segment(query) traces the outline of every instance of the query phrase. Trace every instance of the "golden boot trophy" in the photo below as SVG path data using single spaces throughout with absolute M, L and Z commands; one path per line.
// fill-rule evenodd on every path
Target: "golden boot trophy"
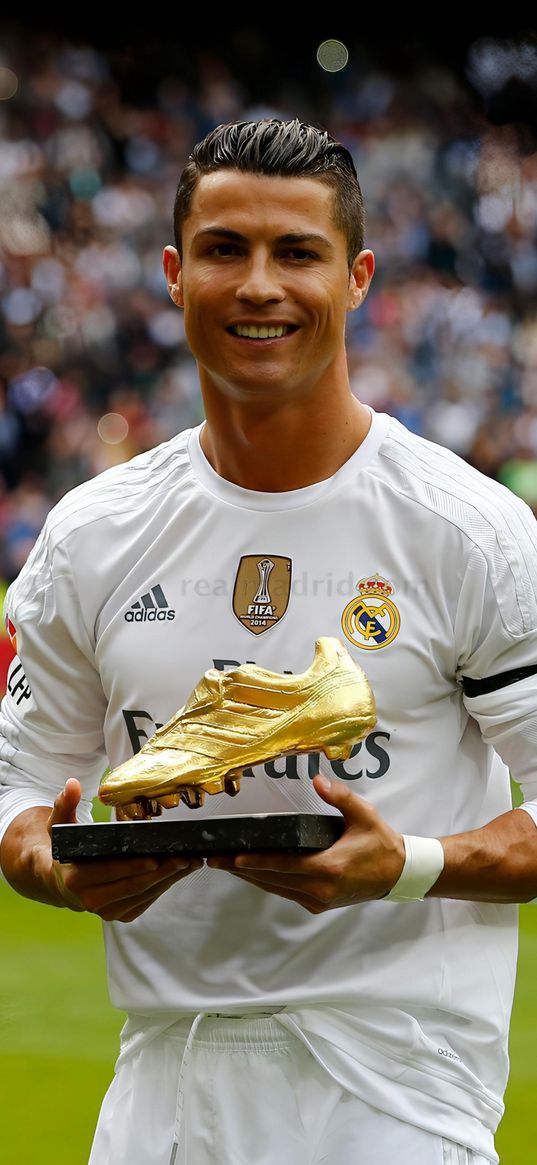
M 190 808 L 202 805 L 206 793 L 238 793 L 243 769 L 284 755 L 323 752 L 329 760 L 349 758 L 353 747 L 373 728 L 376 722 L 375 700 L 366 676 L 338 638 L 325 636 L 316 640 L 314 658 L 309 668 L 301 674 L 278 674 L 250 664 L 225 672 L 209 668 L 183 707 L 145 743 L 137 754 L 103 776 L 98 794 L 103 803 L 116 806 L 119 819 L 153 816 L 183 800 Z

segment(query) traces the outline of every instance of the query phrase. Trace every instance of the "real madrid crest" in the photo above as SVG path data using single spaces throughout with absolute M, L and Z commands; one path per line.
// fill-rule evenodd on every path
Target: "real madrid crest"
M 245 628 L 255 635 L 260 635 L 278 623 L 287 610 L 291 588 L 292 563 L 290 558 L 274 555 L 247 555 L 241 557 L 236 576 L 233 595 L 233 610 L 235 615 Z
M 342 628 L 346 637 L 353 645 L 366 650 L 382 649 L 395 639 L 400 627 L 400 615 L 397 607 L 391 598 L 394 588 L 390 581 L 377 574 L 360 579 L 356 587 L 358 595 L 347 604 L 342 615 Z

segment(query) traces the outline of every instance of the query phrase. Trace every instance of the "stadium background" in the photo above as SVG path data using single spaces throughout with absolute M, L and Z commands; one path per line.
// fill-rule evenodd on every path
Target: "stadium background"
M 182 334 L 181 316 L 168 300 L 161 269 L 162 247 L 172 240 L 171 209 L 179 173 L 194 142 L 219 122 L 260 116 L 300 117 L 328 127 L 353 153 L 368 208 L 366 242 L 377 254 L 377 272 L 367 303 L 349 320 L 348 343 L 352 387 L 360 398 L 451 449 L 525 498 L 537 514 L 537 32 L 521 23 L 465 22 L 464 31 L 433 13 L 435 28 L 424 33 L 386 16 L 364 29 L 350 16 L 307 22 L 299 15 L 268 10 L 263 21 L 167 10 L 158 5 L 124 22 L 104 9 L 57 18 L 25 7 L 23 20 L 0 21 L 0 584 L 4 589 L 20 570 L 50 508 L 67 489 L 202 419 L 196 373 Z M 84 1165 L 99 1102 L 111 1073 L 121 1021 L 107 1000 L 99 923 L 94 919 L 36 906 L 0 888 L 4 957 L 0 966 L 0 1039 L 5 1067 L 0 1159 L 4 1165 L 31 1159 L 63 1165 Z M 530 906 L 521 908 L 522 944 L 511 1048 L 512 1074 L 499 1141 L 503 1165 L 533 1165 L 532 1101 L 537 1080 L 534 1052 L 537 1014 L 532 966 L 537 940 L 537 920 Z M 334 36 L 346 44 L 350 60 L 339 73 L 322 70 L 316 56 L 319 43 Z M 0 691 L 11 653 L 7 635 L 0 638 Z

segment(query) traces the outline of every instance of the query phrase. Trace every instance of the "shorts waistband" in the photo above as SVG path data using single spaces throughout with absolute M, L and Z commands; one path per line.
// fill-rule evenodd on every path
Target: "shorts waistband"
M 269 1051 L 297 1044 L 297 1037 L 281 1026 L 273 1013 L 262 1013 L 242 1015 L 232 1015 L 217 1013 L 203 1014 L 194 1036 L 194 1045 L 198 1047 L 243 1050 Z M 182 1018 L 166 1030 L 166 1037 L 183 1043 L 187 1042 L 192 1026 L 192 1018 Z

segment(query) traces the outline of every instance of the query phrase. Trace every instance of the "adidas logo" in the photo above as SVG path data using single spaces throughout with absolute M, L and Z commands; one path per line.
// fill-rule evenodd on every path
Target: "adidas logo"
M 174 620 L 175 616 L 175 609 L 170 609 L 161 586 L 157 584 L 141 596 L 125 613 L 124 617 L 127 622 L 164 621 Z

